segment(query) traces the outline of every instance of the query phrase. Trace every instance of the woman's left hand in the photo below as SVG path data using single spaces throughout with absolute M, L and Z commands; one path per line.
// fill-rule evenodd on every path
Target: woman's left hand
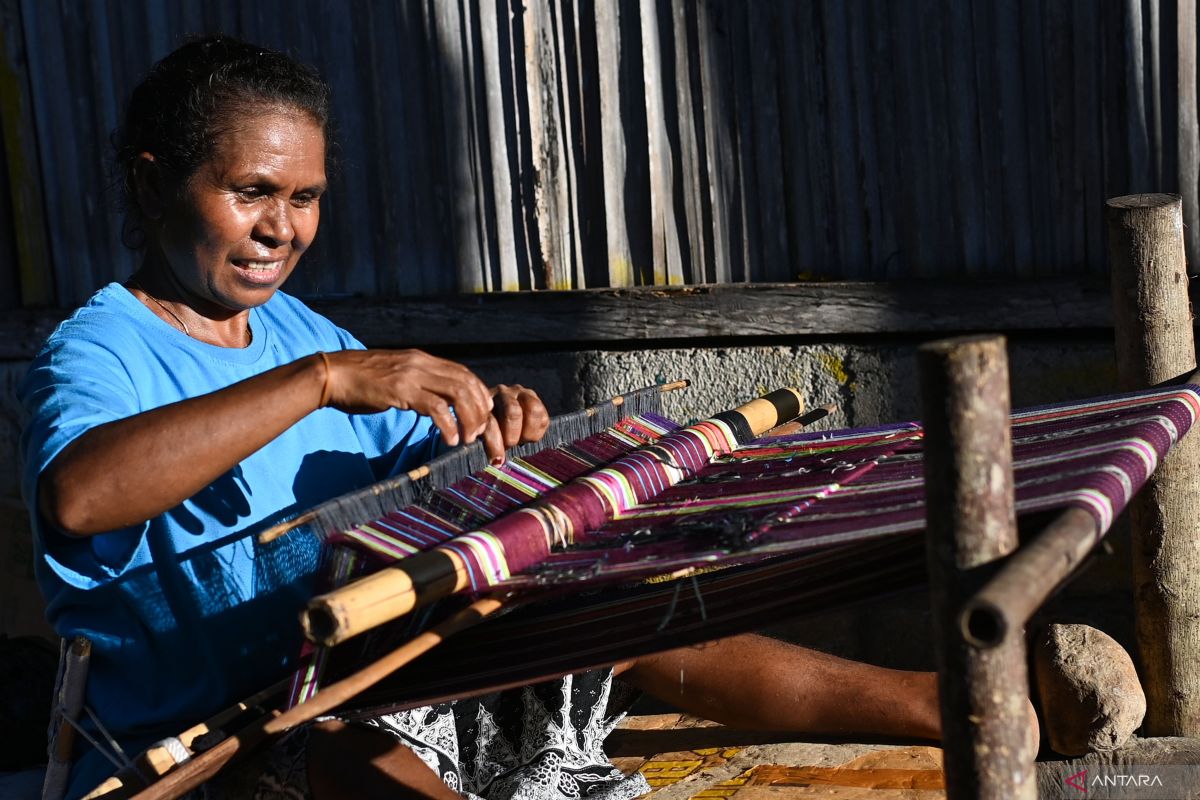
M 520 385 L 506 385 L 502 384 L 491 388 L 493 403 L 493 414 L 483 435 L 484 449 L 494 466 L 504 462 L 505 449 L 521 444 L 539 441 L 545 433 L 549 424 L 549 413 L 537 393 Z

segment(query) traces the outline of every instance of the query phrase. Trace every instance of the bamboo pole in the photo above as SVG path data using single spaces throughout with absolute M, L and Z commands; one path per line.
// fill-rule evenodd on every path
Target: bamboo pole
M 331 711 L 457 633 L 477 624 L 504 606 L 505 598 L 495 596 L 482 598 L 353 674 L 325 688 L 313 698 L 282 713 L 273 709 L 211 747 L 180 763 L 155 762 L 154 783 L 140 788 L 135 778 L 127 775 L 120 779 L 109 778 L 85 797 L 97 800 L 175 800 L 215 776 L 228 764 L 267 741 Z M 256 705 L 266 694 L 260 693 L 181 735 L 181 739 L 197 732 L 220 731 L 249 707 Z
M 273 707 L 283 699 L 290 683 L 288 679 L 255 694 L 219 712 L 215 715 L 187 729 L 175 737 L 175 746 L 160 742 L 150 746 L 134 759 L 132 766 L 121 770 L 88 792 L 80 800 L 125 800 L 148 781 L 156 781 L 179 765 L 197 756 L 197 741 L 207 737 L 234 738 L 227 735 L 229 731 L 248 729 L 262 720 L 263 714 L 274 715 Z M 248 723 L 247 717 L 254 717 Z
M 1136 631 L 1147 698 L 1146 734 L 1157 736 L 1200 736 L 1200 622 L 1200 487 L 1200 437 L 1190 436 L 1181 441 L 1166 458 L 1131 505 Z M 1196 363 L 1185 258 L 1181 201 L 1179 195 L 1147 194 L 1113 198 L 1105 204 L 1109 262 L 1111 271 L 1118 378 L 1123 391 L 1150 387 L 1194 370 Z
M 1004 338 L 998 336 L 955 339 L 925 345 L 918 351 L 925 434 L 925 469 L 927 516 L 927 544 L 934 629 L 937 650 L 947 797 L 951 800 L 978 798 L 985 800 L 1031 800 L 1036 797 L 1035 743 L 1030 735 L 1025 649 L 1022 630 L 1007 630 L 1000 645 L 985 650 L 965 643 L 958 622 L 960 607 L 979 587 L 988 564 L 1012 552 L 1017 545 L 1012 474 L 1009 391 Z

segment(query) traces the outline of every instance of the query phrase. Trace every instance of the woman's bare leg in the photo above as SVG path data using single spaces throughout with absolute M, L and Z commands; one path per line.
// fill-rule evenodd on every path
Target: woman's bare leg
M 643 658 L 623 666 L 620 677 L 646 692 L 691 713 L 737 728 L 826 734 L 863 734 L 932 739 L 941 737 L 936 673 L 901 671 L 859 663 L 756 635 L 742 635 L 695 647 L 682 648 Z

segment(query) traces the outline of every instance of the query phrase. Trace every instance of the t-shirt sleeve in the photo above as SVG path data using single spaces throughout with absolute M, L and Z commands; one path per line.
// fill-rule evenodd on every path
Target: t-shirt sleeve
M 23 469 L 22 487 L 28 507 L 33 510 L 35 527 L 47 563 L 65 580 L 77 586 L 93 585 L 122 571 L 145 529 L 143 525 L 99 537 L 76 538 L 53 529 L 38 513 L 37 486 L 42 473 L 69 444 L 93 427 L 140 413 L 138 396 L 129 372 L 111 348 L 96 338 L 54 337 L 34 361 L 18 391 L 27 420 L 22 436 Z

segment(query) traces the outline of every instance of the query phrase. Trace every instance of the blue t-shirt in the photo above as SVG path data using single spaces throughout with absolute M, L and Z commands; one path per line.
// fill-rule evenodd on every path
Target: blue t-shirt
M 311 535 L 288 535 L 264 546 L 256 543 L 256 532 L 319 503 L 429 459 L 435 450 L 436 432 L 429 419 L 405 410 L 357 416 L 326 408 L 312 413 L 182 504 L 143 524 L 90 537 L 72 537 L 55 530 L 37 513 L 37 481 L 42 472 L 70 441 L 95 426 L 220 389 L 315 352 L 363 347 L 353 337 L 282 292 L 251 312 L 252 344 L 244 349 L 223 348 L 197 341 L 163 322 L 119 284 L 112 283 L 56 329 L 18 390 L 29 418 L 22 440 L 24 457 L 23 490 L 33 518 L 37 579 L 48 604 L 47 616 L 60 636 L 86 635 L 93 643 L 86 701 L 108 729 L 134 746 L 181 730 L 287 675 L 301 643 L 298 613 L 311 593 L 319 546 Z

